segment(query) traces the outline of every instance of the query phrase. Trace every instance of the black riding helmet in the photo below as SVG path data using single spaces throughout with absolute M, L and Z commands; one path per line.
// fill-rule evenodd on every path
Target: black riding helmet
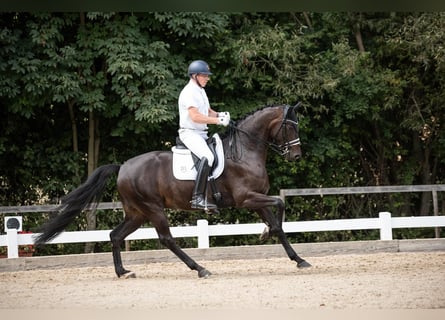
M 193 74 L 201 74 L 212 75 L 212 73 L 210 71 L 209 65 L 204 61 L 202 60 L 196 60 L 192 62 L 191 62 L 188 68 L 188 75 L 190 76 Z

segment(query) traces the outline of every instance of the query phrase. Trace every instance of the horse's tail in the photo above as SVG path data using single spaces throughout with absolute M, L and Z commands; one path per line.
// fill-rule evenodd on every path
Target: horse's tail
M 96 209 L 106 185 L 108 178 L 114 173 L 118 173 L 121 165 L 109 164 L 97 168 L 88 178 L 84 183 L 64 197 L 61 204 L 58 208 L 59 214 L 51 219 L 37 230 L 41 232 L 35 239 L 35 244 L 43 244 L 53 239 L 65 230 L 64 229 L 88 206 L 92 204 L 92 209 Z

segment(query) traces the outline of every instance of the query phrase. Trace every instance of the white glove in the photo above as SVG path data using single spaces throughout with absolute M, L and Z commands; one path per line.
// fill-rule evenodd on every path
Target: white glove
M 228 112 L 218 112 L 217 115 L 218 117 L 222 117 L 224 116 L 229 118 L 230 121 L 230 113 Z
M 230 117 L 224 116 L 218 116 L 218 125 L 228 126 L 228 125 L 230 121 Z

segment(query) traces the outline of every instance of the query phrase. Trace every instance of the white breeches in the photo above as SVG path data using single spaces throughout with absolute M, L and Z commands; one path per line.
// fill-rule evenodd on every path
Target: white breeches
M 200 158 L 206 157 L 208 161 L 208 166 L 212 166 L 214 161 L 214 157 L 212 153 L 208 147 L 206 141 L 208 138 L 207 133 L 204 131 L 193 130 L 187 129 L 179 129 L 178 131 L 180 139 L 186 146 L 189 150 Z

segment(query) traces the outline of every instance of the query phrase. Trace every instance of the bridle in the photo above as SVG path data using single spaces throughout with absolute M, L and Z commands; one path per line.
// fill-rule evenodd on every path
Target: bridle
M 240 132 L 244 134 L 254 141 L 264 144 L 279 155 L 284 156 L 290 152 L 290 148 L 297 145 L 300 145 L 300 137 L 290 141 L 287 140 L 288 132 L 288 128 L 289 124 L 297 133 L 298 131 L 298 120 L 296 121 L 288 119 L 288 114 L 290 106 L 286 104 L 283 114 L 283 118 L 280 127 L 271 142 L 257 137 L 246 131 L 242 129 L 237 126 L 236 122 L 231 120 L 229 124 L 230 128 L 229 135 L 229 140 L 230 158 L 235 161 L 242 159 L 242 148 L 240 156 L 238 154 L 237 145 L 237 141 L 239 133 Z M 282 133 L 282 141 L 287 141 L 282 144 L 278 144 L 275 142 L 280 132 Z M 296 107 L 300 104 L 299 102 Z
M 299 137 L 295 139 L 288 142 L 288 124 L 292 127 L 295 132 L 298 132 L 298 119 L 293 120 L 288 118 L 289 114 L 289 110 L 290 106 L 286 104 L 283 114 L 283 119 L 281 123 L 280 127 L 273 139 L 275 142 L 277 137 L 280 132 L 282 133 L 282 141 L 285 141 L 285 143 L 279 145 L 275 143 L 269 143 L 269 147 L 281 156 L 284 156 L 290 152 L 290 148 L 297 145 L 301 145 Z M 292 111 L 299 106 L 300 103 L 293 107 Z

